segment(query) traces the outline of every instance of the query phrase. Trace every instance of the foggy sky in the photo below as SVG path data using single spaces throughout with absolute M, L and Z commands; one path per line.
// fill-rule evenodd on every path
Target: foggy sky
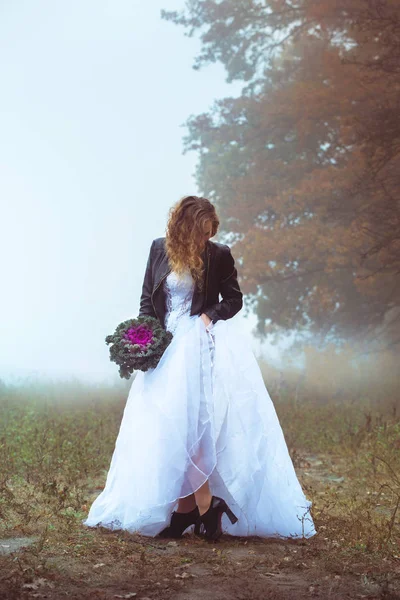
M 215 98 L 240 95 L 241 84 L 227 84 L 222 66 L 213 64 L 197 72 L 191 68 L 201 43 L 184 35 L 184 29 L 161 19 L 159 10 L 180 10 L 184 1 L 90 0 L 68 2 L 5 0 L 0 4 L 0 128 L 0 168 L 1 232 L 0 239 L 2 290 L 0 297 L 0 379 L 33 373 L 54 377 L 72 374 L 87 379 L 119 378 L 116 365 L 109 361 L 109 350 L 103 339 L 121 321 L 137 315 L 146 260 L 152 239 L 165 235 L 168 208 L 185 194 L 199 194 L 193 179 L 197 154 L 182 155 L 186 119 L 191 115 L 209 111 Z M 245 319 L 238 313 L 249 332 L 255 319 Z

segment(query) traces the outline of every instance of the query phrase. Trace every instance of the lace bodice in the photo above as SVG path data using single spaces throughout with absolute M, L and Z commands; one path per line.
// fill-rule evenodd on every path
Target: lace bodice
M 190 272 L 189 267 L 183 274 L 179 276 L 172 270 L 163 282 L 165 294 L 165 324 L 167 330 L 174 332 L 181 317 L 186 314 L 190 314 L 192 300 L 195 284 L 194 280 Z

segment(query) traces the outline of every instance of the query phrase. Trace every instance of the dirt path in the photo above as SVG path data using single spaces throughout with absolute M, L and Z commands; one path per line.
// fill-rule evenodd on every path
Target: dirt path
M 400 598 L 400 570 L 397 571 L 397 590 L 394 583 L 385 586 L 385 573 L 382 568 L 351 565 L 345 574 L 338 575 L 328 567 L 323 570 L 323 561 L 312 540 L 287 542 L 251 539 L 231 539 L 227 536 L 215 545 L 185 535 L 181 541 L 150 545 L 140 546 L 139 537 L 130 539 L 124 535 L 123 550 L 120 543 L 120 558 L 116 556 L 115 543 L 108 554 L 102 550 L 104 539 L 110 535 L 101 533 L 99 537 L 100 547 L 94 558 L 73 556 L 73 552 L 48 556 L 45 569 L 36 571 L 32 578 L 13 582 L 8 572 L 8 581 L 0 581 L 1 599 L 14 600 L 25 598 L 47 598 L 53 600 L 60 598 L 89 599 L 135 598 L 139 600 L 205 600 L 266 600 L 270 599 L 287 600 L 301 600 L 315 597 L 333 600 L 362 598 L 394 600 Z

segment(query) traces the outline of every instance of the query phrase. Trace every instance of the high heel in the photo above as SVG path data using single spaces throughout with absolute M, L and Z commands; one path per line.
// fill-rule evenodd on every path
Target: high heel
M 199 536 L 200 528 L 200 524 L 198 523 L 198 519 L 200 515 L 197 505 L 192 511 L 186 513 L 182 513 L 173 511 L 171 518 L 170 525 L 163 529 L 156 537 L 169 538 L 180 538 L 187 527 L 193 524 L 195 525 L 194 533 Z
M 222 534 L 221 522 L 224 511 L 233 525 L 235 523 L 239 520 L 223 499 L 216 496 L 212 496 L 210 506 L 207 511 L 198 517 L 198 524 L 203 526 L 204 530 L 204 536 L 207 540 L 216 541 Z

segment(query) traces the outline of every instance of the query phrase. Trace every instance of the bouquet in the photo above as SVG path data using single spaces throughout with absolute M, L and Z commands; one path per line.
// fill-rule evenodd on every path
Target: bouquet
M 172 340 L 173 334 L 162 327 L 159 320 L 151 316 L 142 316 L 119 323 L 113 335 L 108 335 L 105 339 L 107 345 L 112 344 L 110 347 L 110 361 L 114 361 L 119 367 L 119 373 L 121 378 L 129 379 L 134 370 L 139 370 L 146 371 L 151 368 L 155 368 L 164 352 Z

